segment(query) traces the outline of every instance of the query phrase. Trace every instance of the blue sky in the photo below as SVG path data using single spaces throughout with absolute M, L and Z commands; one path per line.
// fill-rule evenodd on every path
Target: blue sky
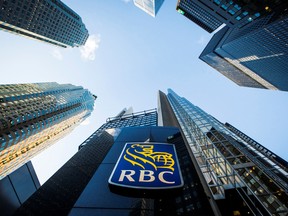
M 135 112 L 157 107 L 157 90 L 165 91 L 170 88 L 222 122 L 228 122 L 285 159 L 288 160 L 287 134 L 288 108 L 288 92 L 274 91 L 240 87 L 198 59 L 198 57 L 212 35 L 208 33 L 186 18 L 176 12 L 176 1 L 166 0 L 155 19 L 133 5 L 133 1 L 117 0 L 96 0 L 92 1 L 62 0 L 81 16 L 90 34 L 89 40 L 86 47 L 69 49 L 58 48 L 48 44 L 0 31 L 1 84 L 47 82 L 69 83 L 82 86 L 98 96 L 92 116 L 85 123 L 78 127 L 69 135 L 33 159 L 33 164 L 42 184 L 74 154 L 81 143 L 110 117 L 116 115 L 122 108 L 133 106 Z

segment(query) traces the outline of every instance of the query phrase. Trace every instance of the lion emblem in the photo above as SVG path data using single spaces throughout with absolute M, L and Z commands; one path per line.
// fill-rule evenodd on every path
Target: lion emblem
M 130 163 L 134 166 L 138 166 L 144 169 L 147 165 L 152 167 L 156 170 L 159 168 L 163 168 L 170 169 L 171 171 L 175 171 L 173 167 L 175 163 L 173 158 L 172 157 L 173 155 L 169 153 L 165 152 L 154 152 L 154 147 L 153 145 L 145 144 L 134 144 L 125 151 L 124 159 Z

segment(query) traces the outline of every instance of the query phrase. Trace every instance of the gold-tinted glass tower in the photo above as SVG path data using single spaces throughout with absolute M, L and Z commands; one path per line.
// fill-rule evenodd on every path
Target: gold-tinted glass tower
M 93 109 L 94 103 L 96 96 L 92 95 L 87 89 L 84 89 L 80 86 L 74 86 L 70 84 L 46 83 L 37 83 L 33 84 L 22 84 L 0 85 L 0 180 L 24 164 L 34 156 L 60 139 L 70 132 L 90 115 Z

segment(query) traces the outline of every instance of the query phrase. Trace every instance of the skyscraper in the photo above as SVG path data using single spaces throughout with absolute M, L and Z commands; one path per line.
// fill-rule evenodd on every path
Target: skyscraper
M 227 25 L 215 34 L 201 54 L 199 58 L 211 66 L 225 76 L 241 86 L 288 91 L 287 56 L 288 52 L 287 39 L 287 25 L 288 5 L 287 1 L 281 0 L 270 1 L 214 0 L 201 1 L 197 0 L 178 0 L 176 10 L 191 20 L 210 33 L 219 28 L 223 24 Z
M 283 5 L 284 10 L 286 6 L 286 10 L 275 12 L 256 20 L 248 25 L 241 28 L 236 27 L 230 28 L 224 28 L 215 34 L 201 54 L 199 58 L 239 85 L 243 86 L 279 90 L 288 91 L 288 65 L 287 61 L 288 49 L 288 39 L 287 35 L 288 21 L 288 6 Z
M 178 0 L 176 8 L 177 11 L 210 33 L 215 30 L 223 24 L 227 25 L 229 27 L 236 26 L 241 27 L 246 25 L 272 11 L 285 1 L 279 1 L 275 0 L 271 1 L 253 1 L 231 0 L 209 0 L 205 1 L 197 0 Z
M 134 5 L 141 9 L 150 15 L 154 17 L 155 17 L 158 12 L 164 1 L 165 0 L 132 0 L 134 1 Z
M 89 91 L 79 86 L 74 86 L 70 84 L 44 83 L 37 83 L 33 84 L 20 84 L 0 85 L 0 103 L 1 107 L 0 114 L 0 180 L 30 160 L 34 156 L 60 139 L 70 132 L 78 125 L 88 117 L 92 111 L 96 97 L 92 95 Z
M 88 32 L 82 21 L 81 17 L 70 8 L 59 0 L 41 0 L 37 1 L 33 0 L 28 0 L 24 1 L 20 0 L 0 0 L 0 29 L 34 39 L 46 42 L 62 47 L 72 47 L 84 45 L 88 37 Z
M 88 138 L 77 153 L 61 168 L 35 193 L 21 206 L 16 215 L 51 215 L 55 213 L 67 215 L 201 215 L 288 215 L 288 194 L 287 187 L 288 181 L 287 162 L 264 147 L 228 123 L 223 124 L 171 90 L 166 94 L 159 92 L 158 101 L 158 111 L 140 112 L 136 114 L 131 113 L 125 117 L 121 113 L 115 118 L 110 118 L 102 129 Z M 174 183 L 174 179 L 169 177 L 174 173 L 174 169 L 160 172 L 165 166 L 179 163 L 184 185 L 176 190 L 153 188 L 144 189 L 140 186 L 133 188 L 111 185 L 111 177 L 119 167 L 119 163 L 124 157 L 126 164 L 120 167 L 121 171 L 120 181 L 145 183 L 151 185 L 158 179 L 169 185 Z M 153 151 L 153 145 L 175 145 L 178 158 L 171 161 L 172 155 L 161 151 Z M 135 144 L 133 153 L 125 146 Z M 136 176 L 137 167 L 141 167 L 139 180 Z M 113 122 L 116 128 L 104 129 L 112 126 Z M 146 122 L 142 127 L 140 122 Z M 155 166 L 154 172 L 150 169 Z M 137 147 L 142 145 L 143 149 Z M 151 160 L 152 155 L 156 156 Z M 154 126 L 156 121 L 158 126 Z M 160 166 L 155 165 L 160 162 Z M 155 174 L 159 170 L 159 175 Z
M 201 177 L 203 186 L 208 188 L 215 201 L 225 200 L 229 194 L 234 194 L 233 197 L 241 197 L 241 201 L 249 210 L 250 214 L 259 215 L 286 215 L 288 212 L 288 181 L 287 162 L 267 149 L 258 144 L 246 135 L 229 124 L 223 124 L 216 119 L 171 90 L 169 90 L 168 98 L 179 123 L 182 131 L 191 150 L 194 163 L 199 174 Z M 241 215 L 247 215 L 247 213 L 240 211 Z
M 110 118 L 86 140 L 82 143 L 79 151 L 32 196 L 18 211 L 18 215 L 25 215 L 30 213 L 44 215 L 52 215 L 56 213 L 66 215 L 77 215 L 81 214 L 88 215 L 117 215 L 121 214 L 126 215 L 130 214 L 137 215 L 167 215 L 186 214 L 193 213 L 199 215 L 211 215 L 212 211 L 209 204 L 191 161 L 187 154 L 187 150 L 178 128 L 171 126 L 175 123 L 172 119 L 165 121 L 166 127 L 157 127 L 158 115 L 155 109 L 132 113 L 126 110 L 121 111 L 116 117 Z M 124 146 L 128 142 L 144 142 L 148 144 L 157 142 L 174 143 L 177 150 L 177 154 L 183 171 L 184 189 L 177 192 L 158 196 L 151 198 L 147 197 L 141 192 L 137 196 L 129 194 L 129 190 L 125 190 L 126 195 L 114 193 L 108 184 L 108 178 Z M 45 202 L 41 201 L 45 198 Z
M 208 44 L 202 52 L 199 58 L 209 65 L 234 82 L 238 85 L 241 86 L 251 87 L 258 88 L 275 88 L 272 86 L 260 77 L 255 74 L 251 71 L 249 69 L 249 76 L 248 74 L 248 70 L 245 74 L 242 69 L 244 67 L 237 67 L 230 63 L 230 59 L 224 60 L 226 59 L 218 55 L 215 51 L 219 43 L 229 29 L 228 27 L 223 28 L 213 35 L 212 39 L 210 40 Z

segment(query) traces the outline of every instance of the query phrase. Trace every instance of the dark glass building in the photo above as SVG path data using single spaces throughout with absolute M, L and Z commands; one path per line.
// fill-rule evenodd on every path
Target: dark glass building
M 19 208 L 16 215 L 140 215 L 278 215 L 283 216 L 288 214 L 287 169 L 287 162 L 274 154 L 229 124 L 223 124 L 171 90 L 169 90 L 167 95 L 159 91 L 158 104 L 158 111 L 141 112 L 137 114 L 131 113 L 124 118 L 123 112 L 115 118 L 110 118 L 105 125 L 113 125 L 110 121 L 114 119 L 115 128 L 103 128 L 86 140 L 78 152 L 61 168 L 36 192 Z M 126 143 L 140 143 L 141 141 L 150 146 L 154 143 L 171 143 L 175 146 L 184 183 L 183 187 L 173 191 L 156 190 L 156 193 L 138 188 L 132 190 L 128 188 L 117 189 L 109 184 L 109 178 L 123 150 Z M 125 128 L 121 122 L 132 122 L 135 118 L 134 123 Z M 143 119 L 147 119 L 146 123 L 141 126 L 137 126 Z M 145 154 L 152 152 L 147 150 Z M 128 153 L 125 149 L 124 153 Z
M 288 21 L 288 6 L 283 5 L 284 10 L 286 6 L 286 11 L 280 12 L 276 12 L 256 20 L 248 25 L 241 28 L 236 27 L 232 28 L 224 28 L 215 34 L 201 54 L 199 58 L 236 83 L 241 86 L 253 87 L 287 91 L 288 89 L 288 65 L 287 61 L 288 57 L 288 39 L 287 35 Z
M 233 208 L 234 215 L 279 215 L 283 216 L 288 214 L 288 183 L 287 162 L 281 158 L 251 139 L 246 135 L 229 124 L 223 124 L 216 119 L 171 90 L 168 90 L 168 98 L 182 131 L 191 150 L 194 164 L 202 181 L 202 185 L 209 189 L 210 193 L 223 215 L 231 215 L 231 212 L 225 212 L 228 206 Z
M 176 8 L 177 11 L 210 33 L 215 30 L 223 24 L 229 27 L 242 27 L 252 22 L 260 17 L 267 15 L 273 11 L 278 10 L 281 4 L 286 4 L 284 0 L 256 1 L 234 0 L 178 0 Z
M 241 86 L 288 91 L 288 73 L 287 56 L 288 52 L 287 21 L 288 2 L 284 0 L 258 1 L 230 0 L 208 0 L 204 1 L 198 0 L 178 0 L 176 10 L 191 20 L 210 33 L 214 31 L 225 23 L 225 27 L 219 30 L 212 38 L 200 56 L 200 59 L 208 64 L 225 76 Z
M 92 95 L 89 91 L 80 86 L 76 86 L 69 84 L 61 84 L 51 83 L 17 84 L 0 85 L 0 176 L 1 179 L 29 161 L 33 157 L 37 154 L 50 146 L 70 132 L 90 115 L 93 110 L 94 103 L 96 96 Z
M 0 29 L 16 34 L 45 42 L 62 47 L 72 47 L 84 45 L 88 37 L 88 31 L 82 21 L 80 16 L 70 8 L 59 0 L 0 0 Z
M 19 215 L 31 214 L 38 215 L 51 215 L 55 214 L 62 215 L 153 215 L 182 215 L 186 214 L 209 215 L 213 213 L 198 177 L 196 173 L 191 160 L 187 154 L 187 149 L 180 132 L 177 127 L 156 127 L 158 118 L 156 110 L 143 111 L 143 112 L 124 114 L 126 111 L 122 112 L 114 118 L 109 118 L 105 124 L 97 130 L 97 133 L 88 138 L 77 153 L 35 193 L 18 211 Z M 109 177 L 113 169 L 124 146 L 127 142 L 170 143 L 175 144 L 179 160 L 184 181 L 184 186 L 178 193 L 167 196 L 167 194 L 154 197 L 147 197 L 143 193 L 139 195 L 121 194 L 112 192 L 108 184 Z M 173 124 L 173 119 L 169 119 L 164 123 L 169 124 Z M 112 126 L 117 128 L 109 128 Z
M 29 162 L 25 164 L 21 167 L 12 173 L 1 180 L 0 181 L 0 209 L 1 215 L 8 216 L 13 215 L 13 214 L 40 186 L 40 184 L 32 164 L 29 160 Z

